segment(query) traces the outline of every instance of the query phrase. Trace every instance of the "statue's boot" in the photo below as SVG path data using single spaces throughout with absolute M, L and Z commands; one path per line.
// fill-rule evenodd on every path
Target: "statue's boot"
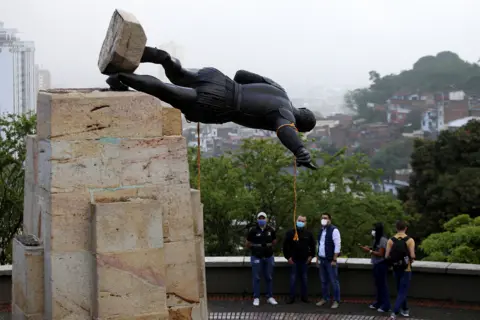
M 188 86 L 188 84 L 194 81 L 196 77 L 196 73 L 190 70 L 187 70 L 182 67 L 181 62 L 177 59 L 173 57 L 167 52 L 163 50 L 151 47 L 146 46 L 141 59 L 141 63 L 149 63 L 160 64 L 164 68 L 167 78 L 174 84 L 182 86 Z

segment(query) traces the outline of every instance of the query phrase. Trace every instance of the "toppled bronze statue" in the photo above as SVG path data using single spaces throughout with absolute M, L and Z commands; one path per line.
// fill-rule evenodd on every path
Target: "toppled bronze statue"
M 271 79 L 243 70 L 238 71 L 232 80 L 217 69 L 211 67 L 194 70 L 183 68 L 180 62 L 165 51 L 146 46 L 139 63 L 152 63 L 162 65 L 168 78 L 172 84 L 165 83 L 150 75 L 138 75 L 131 72 L 131 68 L 126 72 L 119 67 L 112 66 L 112 62 L 102 62 L 103 66 L 109 65 L 110 67 L 101 69 L 102 73 L 109 76 L 107 80 L 111 90 L 124 91 L 130 88 L 152 95 L 180 110 L 189 121 L 210 124 L 220 124 L 231 122 L 250 128 L 276 131 L 278 138 L 295 156 L 298 165 L 316 169 L 311 160 L 310 154 L 301 141 L 297 132 L 309 132 L 316 126 L 316 120 L 313 112 L 305 108 L 294 108 L 285 90 Z M 117 24 L 115 31 L 109 30 L 102 52 L 111 52 L 116 50 L 125 51 L 126 45 L 133 43 L 125 41 L 122 49 L 119 41 L 111 38 L 122 38 L 122 30 L 131 30 L 126 27 L 122 27 Z M 116 48 L 104 48 L 116 43 Z

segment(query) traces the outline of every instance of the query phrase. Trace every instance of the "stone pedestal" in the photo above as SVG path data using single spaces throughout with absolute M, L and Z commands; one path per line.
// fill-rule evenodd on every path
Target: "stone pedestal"
M 135 92 L 104 92 L 89 90 L 53 90 L 39 93 L 37 112 L 37 136 L 28 137 L 25 185 L 24 232 L 41 237 L 43 248 L 42 280 L 44 279 L 42 313 L 45 319 L 184 319 L 207 320 L 203 241 L 203 214 L 198 191 L 190 190 L 186 143 L 181 134 L 181 113 L 147 94 Z M 15 267 L 22 264 L 21 248 L 17 245 L 14 252 Z M 14 287 L 14 295 L 21 297 L 19 287 Z M 23 272 L 17 278 L 29 281 Z M 32 313 L 23 309 L 18 305 L 24 314 Z
M 43 265 L 44 257 L 43 255 L 44 251 L 42 246 L 29 246 L 22 243 L 15 238 L 13 241 L 13 251 L 12 288 L 13 292 L 12 299 L 12 311 L 13 319 L 21 319 L 42 320 L 44 309 L 44 269 Z

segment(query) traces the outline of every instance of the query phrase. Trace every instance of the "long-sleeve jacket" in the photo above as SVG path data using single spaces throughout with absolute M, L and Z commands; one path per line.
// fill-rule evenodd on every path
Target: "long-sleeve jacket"
M 283 250 L 284 256 L 287 260 L 291 257 L 295 262 L 299 262 L 306 261 L 310 257 L 315 257 L 315 253 L 316 243 L 312 233 L 307 230 L 298 230 L 299 241 L 294 241 L 293 239 L 295 231 L 292 229 L 286 233 L 283 245 Z

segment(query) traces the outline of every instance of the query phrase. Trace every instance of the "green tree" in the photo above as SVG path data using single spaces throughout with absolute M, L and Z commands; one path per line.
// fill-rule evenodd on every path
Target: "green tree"
M 463 214 L 457 216 L 444 224 L 443 228 L 446 232 L 430 234 L 423 242 L 420 247 L 427 255 L 423 260 L 432 261 L 439 261 L 480 264 L 480 216 L 473 219 L 468 214 Z
M 285 228 L 292 226 L 294 204 L 293 197 L 293 176 L 288 172 L 287 168 L 292 167 L 294 158 L 282 145 L 275 140 L 269 139 L 246 139 L 239 150 L 233 154 L 234 161 L 242 171 L 242 181 L 249 193 L 250 197 L 249 209 L 247 213 L 249 223 L 254 224 L 256 220 L 256 214 L 261 211 L 265 212 L 269 216 L 271 223 L 277 230 L 277 234 L 280 242 L 282 241 Z
M 449 131 L 443 131 L 436 141 L 422 140 L 415 140 L 411 161 L 413 173 L 410 178 L 409 188 L 401 194 L 406 209 L 411 213 L 419 212 L 419 220 L 411 229 L 421 238 L 433 233 L 440 232 L 444 223 L 456 216 L 460 212 L 467 214 L 474 218 L 480 215 L 480 209 L 478 205 L 480 197 L 480 151 L 480 121 L 470 121 L 467 125 L 453 132 Z
M 402 169 L 406 169 L 410 163 L 410 159 L 413 149 L 413 140 L 404 138 L 402 139 L 396 140 L 383 147 L 372 157 L 371 162 L 372 167 L 383 171 L 382 178 L 391 181 L 395 180 L 395 170 Z
M 243 183 L 241 178 L 242 170 L 235 165 L 232 158 L 228 155 L 216 158 L 201 158 L 201 197 L 203 205 L 204 221 L 205 247 L 206 255 L 212 256 L 225 255 L 238 255 L 239 248 L 243 241 L 242 235 L 246 232 L 246 225 L 242 223 L 250 218 L 247 215 L 249 205 L 251 202 L 250 196 Z M 198 189 L 197 180 L 197 173 L 196 150 L 192 148 L 189 152 L 190 176 L 191 186 Z
M 27 135 L 34 133 L 36 125 L 36 117 L 30 114 L 18 115 L 10 115 L 0 116 L 0 128 L 1 132 L 0 137 L 0 264 L 11 263 L 11 240 L 22 227 L 23 214 L 24 170 L 24 164 L 26 153 L 25 139 Z

